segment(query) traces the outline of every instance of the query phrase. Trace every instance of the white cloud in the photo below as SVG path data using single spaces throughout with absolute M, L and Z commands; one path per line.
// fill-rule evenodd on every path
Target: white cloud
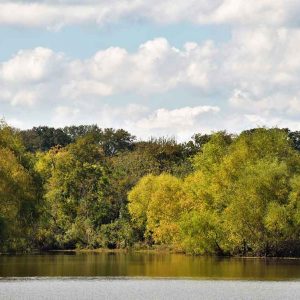
M 198 120 L 201 119 L 201 115 L 214 113 L 218 113 L 220 110 L 220 108 L 215 106 L 197 106 L 195 107 L 183 107 L 178 109 L 170 110 L 163 108 L 157 110 L 146 118 L 142 119 L 137 122 L 137 126 L 142 129 L 184 129 L 194 127 Z
M 242 29 L 235 31 L 231 40 L 220 45 L 216 45 L 211 41 L 207 41 L 200 44 L 194 43 L 187 43 L 180 49 L 171 46 L 165 38 L 159 38 L 145 42 L 133 53 L 128 53 L 125 49 L 114 47 L 99 51 L 89 59 L 83 60 L 71 60 L 60 53 L 56 53 L 49 49 L 41 48 L 19 51 L 14 57 L 0 65 L 0 99 L 16 104 L 23 102 L 16 96 L 20 93 L 36 96 L 27 97 L 35 100 L 24 100 L 24 104 L 31 104 L 51 95 L 60 101 L 68 101 L 75 100 L 81 102 L 96 100 L 113 95 L 121 95 L 125 93 L 133 93 L 142 97 L 166 93 L 180 87 L 187 89 L 194 88 L 199 92 L 199 96 L 219 94 L 224 100 L 229 99 L 230 104 L 234 107 L 253 110 L 253 104 L 259 109 L 273 109 L 291 111 L 300 95 L 298 90 L 300 79 L 300 61 L 297 55 L 300 38 L 300 29 L 270 29 L 261 27 L 257 29 Z
M 264 95 L 263 98 L 257 98 L 256 96 L 244 91 L 239 90 L 235 90 L 232 96 L 229 100 L 229 104 L 233 107 L 241 111 L 255 113 L 262 113 L 267 115 L 273 112 L 287 115 L 299 115 L 300 111 L 300 93 L 292 95 L 287 90 L 285 94 L 280 91 L 272 96 Z
M 142 19 L 149 20 L 159 23 L 193 22 L 200 24 L 232 24 L 247 25 L 268 24 L 274 26 L 298 26 L 299 22 L 300 2 L 295 0 L 254 0 L 250 1 L 240 0 L 167 0 L 163 1 L 155 0 L 106 0 L 100 1 L 80 0 L 72 1 L 68 0 L 52 1 L 10 1 L 6 0 L 0 2 L 0 24 L 36 27 L 43 27 L 51 29 L 58 29 L 65 25 L 76 24 L 96 24 L 100 25 L 126 19 L 138 20 Z
M 98 120 L 99 126 L 106 127 L 123 128 L 140 137 L 149 138 L 147 137 L 166 135 L 171 136 L 175 136 L 180 140 L 184 140 L 190 138 L 191 134 L 199 130 L 208 132 L 209 130 L 205 125 L 217 116 L 220 111 L 219 107 L 211 106 L 181 107 L 177 109 L 170 109 L 160 108 L 153 111 L 148 107 L 138 104 L 128 104 L 124 106 L 114 107 L 110 105 L 103 105 L 97 108 L 83 107 L 77 108 L 65 106 L 56 107 L 54 116 L 51 121 L 51 125 L 58 126 L 64 126 L 72 124 L 82 124 L 82 118 L 87 119 L 92 114 L 94 118 Z M 89 123 L 96 123 L 91 120 Z
M 8 82 L 38 82 L 46 79 L 52 76 L 56 76 L 59 72 L 60 66 L 63 61 L 63 55 L 59 53 L 55 53 L 51 50 L 46 48 L 38 47 L 33 50 L 21 50 L 10 60 L 1 64 L 0 67 L 0 79 L 4 80 Z
M 103 83 L 93 80 L 87 80 L 81 79 L 83 80 L 71 81 L 64 86 L 62 88 L 61 92 L 63 97 L 64 97 L 72 99 L 80 99 L 87 96 L 99 96 L 99 97 L 111 95 L 112 93 L 112 87 Z
M 26 90 L 22 91 L 23 90 L 19 91 L 13 96 L 11 101 L 12 105 L 17 106 L 15 105 L 21 104 L 31 106 L 33 106 L 36 101 L 37 101 L 37 97 L 38 97 L 35 92 L 30 91 Z
M 25 128 L 24 123 L 24 122 L 18 119 L 14 118 L 8 118 L 10 119 L 5 119 L 5 120 L 7 123 L 8 124 L 13 127 L 18 128 Z
M 39 47 L 28 50 L 21 50 L 9 60 L 4 62 L 0 63 L 0 100 L 9 102 L 14 106 L 21 105 L 28 106 L 32 106 L 40 101 L 50 100 L 48 97 L 55 97 L 57 93 L 57 89 L 60 89 L 59 84 L 61 78 L 65 78 L 67 69 L 66 66 L 69 63 L 67 58 L 61 53 L 56 53 L 50 49 Z
M 55 108 L 54 115 L 52 121 L 56 126 L 64 126 L 73 122 L 76 122 L 76 120 L 80 113 L 80 110 L 77 108 L 70 107 L 66 106 L 58 106 Z M 68 120 L 68 123 L 66 123 L 66 120 Z
M 75 100 L 81 102 L 85 102 L 89 100 L 98 100 L 107 96 L 131 92 L 141 96 L 150 95 L 169 91 L 179 86 L 194 86 L 206 91 L 210 85 L 209 78 L 214 70 L 215 47 L 212 42 L 207 42 L 202 45 L 194 44 L 187 44 L 182 50 L 172 47 L 165 38 L 157 38 L 141 45 L 135 53 L 129 54 L 125 49 L 114 47 L 99 51 L 91 58 L 84 60 L 71 60 L 60 53 L 56 53 L 49 49 L 39 47 L 31 50 L 21 50 L 9 60 L 0 64 L 0 99 L 16 104 L 31 105 L 37 101 L 44 101 L 49 97 L 62 101 L 68 101 Z
M 157 109 L 146 116 L 141 118 L 129 126 L 129 129 L 134 132 L 139 136 L 144 136 L 148 137 L 153 136 L 173 136 L 182 141 L 190 138 L 192 134 L 201 130 L 202 132 L 206 130 L 207 123 L 219 113 L 220 108 L 216 106 L 203 106 L 187 107 L 189 106 L 171 110 L 163 108 Z
M 209 40 L 202 43 L 188 42 L 181 48 L 174 48 L 164 37 L 144 42 L 135 52 L 130 53 L 120 47 L 112 47 L 98 52 L 90 58 L 81 60 L 73 60 L 60 53 L 56 53 L 50 49 L 40 48 L 20 51 L 9 60 L 0 64 L 0 101 L 16 109 L 22 105 L 24 109 L 28 106 L 32 113 L 35 109 L 46 116 L 55 123 L 67 118 L 63 113 L 70 113 L 72 122 L 97 122 L 104 126 L 114 126 L 130 128 L 137 132 L 168 133 L 175 132 L 181 136 L 191 135 L 193 130 L 225 129 L 236 130 L 256 126 L 256 122 L 273 125 L 282 125 L 287 124 L 298 128 L 296 120 L 300 115 L 300 60 L 298 56 L 298 46 L 300 42 L 300 29 L 270 28 L 263 26 L 255 28 L 245 28 L 234 30 L 231 40 L 222 44 L 215 44 Z M 175 92 L 179 89 L 186 91 L 187 99 L 179 99 Z M 166 94 L 175 100 L 166 107 L 162 102 Z M 190 104 L 188 93 L 198 96 L 199 103 Z M 155 103 L 151 98 L 159 95 L 160 103 Z M 114 101 L 115 97 L 119 99 L 119 108 Z M 124 105 L 135 101 L 133 106 Z M 125 97 L 124 101 L 120 105 L 121 97 Z

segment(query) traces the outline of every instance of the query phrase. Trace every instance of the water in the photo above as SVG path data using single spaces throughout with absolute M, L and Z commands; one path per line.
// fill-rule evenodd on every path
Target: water
M 38 255 L 0 256 L 0 299 L 133 299 L 271 299 L 300 299 L 300 260 L 294 259 L 254 259 L 203 257 L 196 257 L 173 254 L 137 253 L 59 253 Z
M 82 279 L 78 280 L 46 279 L 48 280 L 26 280 L 8 281 L 0 282 L 0 299 L 22 299 L 26 300 L 61 299 L 79 299 L 83 300 L 88 299 L 113 299 L 131 300 L 140 299 L 144 300 L 163 299 L 203 299 L 207 300 L 214 299 L 228 299 L 232 300 L 237 299 L 266 299 L 279 300 L 300 299 L 300 283 L 287 281 L 276 282 L 270 281 L 223 281 L 201 280 L 142 280 L 134 279 L 128 280 L 120 279 L 110 280 L 104 279 L 86 280 Z
M 300 260 L 294 259 L 255 259 L 204 257 L 196 257 L 183 255 L 171 254 L 139 253 L 76 253 L 70 252 L 66 253 L 37 255 L 0 256 L 0 277 L 98 277 L 159 277 L 178 278 L 223 279 L 256 280 L 300 280 Z

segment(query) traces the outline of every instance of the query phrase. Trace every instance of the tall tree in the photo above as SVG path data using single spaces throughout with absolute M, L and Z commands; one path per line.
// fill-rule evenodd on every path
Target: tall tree
M 35 229 L 35 221 L 37 217 L 38 195 L 38 181 L 35 180 L 32 168 L 31 157 L 26 154 L 24 147 L 18 133 L 2 121 L 0 124 L 0 242 L 0 250 L 5 251 L 9 251 L 26 250 L 30 248 L 34 239 Z
M 108 181 L 106 175 L 103 152 L 90 135 L 79 139 L 75 143 L 61 149 L 52 149 L 41 157 L 37 164 L 37 168 L 45 177 L 45 187 L 46 191 L 45 198 L 45 211 L 47 231 L 41 233 L 41 243 L 55 243 L 49 246 L 61 247 L 90 246 L 96 247 L 98 243 L 97 232 L 102 224 L 109 223 L 112 219 L 111 203 L 107 200 L 106 193 L 106 188 Z M 50 231 L 55 236 L 49 236 Z

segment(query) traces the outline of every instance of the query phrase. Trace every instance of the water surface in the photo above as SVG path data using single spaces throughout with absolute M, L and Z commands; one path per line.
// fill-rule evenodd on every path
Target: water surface
M 300 282 L 286 281 L 275 282 L 271 281 L 225 281 L 221 280 L 217 281 L 207 280 L 151 280 L 131 279 L 127 280 L 121 279 L 109 280 L 105 279 L 83 280 L 85 279 L 69 280 L 61 279 L 23 280 L 0 281 L 0 299 L 22 299 L 26 300 L 59 299 L 107 299 L 111 300 L 118 299 L 126 300 L 139 299 L 147 300 L 160 299 L 203 299 L 207 300 L 218 299 L 270 299 L 274 300 L 281 299 L 300 299 Z
M 4 278 L 15 277 L 122 277 L 180 278 L 211 279 L 260 280 L 300 280 L 300 260 L 294 259 L 270 259 L 236 258 L 197 257 L 175 254 L 143 253 L 77 253 L 69 252 L 67 253 L 62 253 L 31 255 L 24 255 L 10 256 L 4 255 L 0 256 L 0 277 Z

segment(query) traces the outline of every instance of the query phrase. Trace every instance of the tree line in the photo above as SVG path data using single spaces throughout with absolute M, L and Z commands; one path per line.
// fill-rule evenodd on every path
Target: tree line
M 208 134 L 195 134 L 190 141 L 179 143 L 169 138 L 139 140 L 123 129 L 100 128 L 96 125 L 86 126 L 72 126 L 63 128 L 37 127 L 27 130 L 12 128 L 2 121 L 0 127 L 0 252 L 87 248 L 127 248 L 166 247 L 173 250 L 194 254 L 300 256 L 300 132 L 274 128 L 257 128 L 234 135 L 223 132 Z

